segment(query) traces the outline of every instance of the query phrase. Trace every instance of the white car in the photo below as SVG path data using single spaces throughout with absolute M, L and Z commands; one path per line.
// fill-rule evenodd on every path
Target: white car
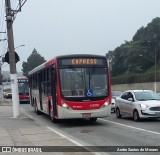
M 13 98 L 12 97 L 12 93 L 10 92 L 4 92 L 4 98 L 9 99 Z
M 117 118 L 121 118 L 122 116 L 126 116 L 133 117 L 134 121 L 137 121 L 142 118 L 160 118 L 160 96 L 156 93 L 150 90 L 129 90 L 122 93 L 121 96 L 116 98 L 116 104 L 115 106 L 116 110 L 116 114 Z

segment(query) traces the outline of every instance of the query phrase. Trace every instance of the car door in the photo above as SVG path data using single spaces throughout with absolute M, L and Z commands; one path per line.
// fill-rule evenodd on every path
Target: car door
M 129 116 L 133 116 L 133 110 L 134 104 L 134 100 L 132 92 L 128 92 L 127 97 L 127 99 L 125 103 L 125 114 Z
M 120 96 L 118 103 L 119 101 L 118 105 L 121 113 L 123 116 L 126 112 L 126 103 L 128 98 L 127 95 L 128 97 L 128 92 L 124 92 L 126 93 L 122 94 L 121 98 Z

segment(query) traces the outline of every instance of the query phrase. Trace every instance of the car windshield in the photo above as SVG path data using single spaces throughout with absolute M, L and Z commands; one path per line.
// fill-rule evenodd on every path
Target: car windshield
M 160 100 L 160 96 L 156 93 L 151 91 L 141 91 L 139 92 L 134 92 L 136 100 L 140 101 L 151 100 Z

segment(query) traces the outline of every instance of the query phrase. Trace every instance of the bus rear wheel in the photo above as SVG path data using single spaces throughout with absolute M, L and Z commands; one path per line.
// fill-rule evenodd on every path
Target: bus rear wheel
M 34 108 L 37 115 L 40 115 L 41 113 L 38 109 L 37 102 L 35 100 L 34 104 Z

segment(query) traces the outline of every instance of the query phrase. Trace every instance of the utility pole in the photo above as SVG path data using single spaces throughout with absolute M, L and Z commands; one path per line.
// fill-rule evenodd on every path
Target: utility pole
M 0 91 L 1 101 L 4 101 L 3 86 L 2 83 L 2 76 L 1 71 L 2 61 L 0 61 Z
M 0 93 L 1 101 L 4 101 L 3 86 L 2 83 L 2 76 L 1 69 L 3 62 L 4 61 L 0 60 Z M 2 41 L 8 40 L 6 38 L 4 39 L 0 39 L 0 43 Z M 1 59 L 3 55 L 1 55 L 0 57 Z M 5 32 L 0 32 L 1 33 L 7 33 Z
M 13 11 L 11 9 L 11 5 L 10 0 L 5 0 L 6 12 L 6 20 L 7 28 L 8 44 L 9 56 L 10 72 L 11 83 L 12 95 L 13 112 L 14 119 L 15 118 L 19 118 L 20 116 L 20 108 L 18 92 L 17 74 L 16 69 L 15 56 L 14 45 L 13 30 L 12 26 L 13 22 Z

